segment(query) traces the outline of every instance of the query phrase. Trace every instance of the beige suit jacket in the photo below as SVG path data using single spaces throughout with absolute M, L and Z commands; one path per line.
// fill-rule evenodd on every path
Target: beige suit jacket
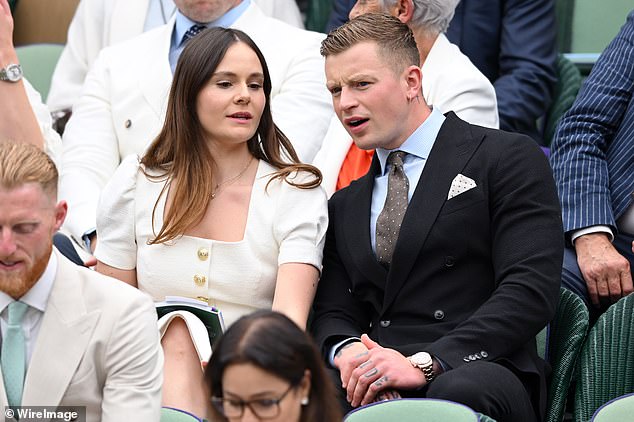
M 58 270 L 43 318 L 31 360 L 28 365 L 23 394 L 22 406 L 86 406 L 86 422 L 160 421 L 163 357 L 158 334 L 155 309 L 148 296 L 122 282 L 74 265 L 56 251 L 58 262 Z M 7 401 L 4 383 L 0 381 L 0 409 L 4 412 Z

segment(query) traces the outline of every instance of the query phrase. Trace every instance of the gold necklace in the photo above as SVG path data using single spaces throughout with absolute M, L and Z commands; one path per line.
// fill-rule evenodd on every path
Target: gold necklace
M 229 179 L 222 182 L 216 184 L 210 195 L 210 199 L 212 200 L 216 197 L 219 192 L 219 187 L 225 187 L 230 185 L 239 179 L 246 171 L 249 167 L 255 156 L 251 156 L 245 167 L 235 176 Z

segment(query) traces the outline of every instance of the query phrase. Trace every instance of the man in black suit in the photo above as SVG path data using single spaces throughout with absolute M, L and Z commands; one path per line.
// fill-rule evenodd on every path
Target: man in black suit
M 330 223 L 324 254 L 323 272 L 315 301 L 312 329 L 319 346 L 337 372 L 347 400 L 353 407 L 373 401 L 380 393 L 396 391 L 404 396 L 433 397 L 461 402 L 500 421 L 537 421 L 545 411 L 545 363 L 537 355 L 534 338 L 553 316 L 558 297 L 563 250 L 563 235 L 559 204 L 549 164 L 538 146 L 525 136 L 470 125 L 450 113 L 444 116 L 428 107 L 420 96 L 422 76 L 415 41 L 408 27 L 389 15 L 365 14 L 334 30 L 321 45 L 326 61 L 327 84 L 338 116 L 360 149 L 377 149 L 369 174 L 334 195 L 329 203 Z

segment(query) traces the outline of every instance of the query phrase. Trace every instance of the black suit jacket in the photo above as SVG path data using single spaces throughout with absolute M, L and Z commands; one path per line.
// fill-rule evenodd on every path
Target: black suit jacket
M 470 125 L 449 112 L 431 152 L 404 218 L 389 272 L 378 263 L 371 248 L 369 228 L 371 198 L 375 175 L 381 170 L 376 157 L 367 175 L 333 195 L 329 203 L 330 222 L 325 246 L 323 271 L 316 295 L 312 330 L 324 353 L 337 341 L 365 333 L 385 347 L 394 348 L 407 356 L 419 351 L 427 351 L 454 368 L 479 360 L 498 362 L 512 369 L 529 388 L 537 411 L 543 412 L 545 405 L 545 363 L 537 356 L 534 337 L 553 318 L 558 296 L 564 243 L 560 209 L 551 170 L 544 154 L 528 137 Z M 447 201 L 452 181 L 460 173 L 474 180 L 478 186 Z

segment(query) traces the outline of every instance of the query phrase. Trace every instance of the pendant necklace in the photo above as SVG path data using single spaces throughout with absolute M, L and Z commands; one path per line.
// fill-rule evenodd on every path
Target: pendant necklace
M 213 200 L 218 194 L 221 187 L 225 187 L 230 185 L 239 179 L 246 171 L 249 167 L 255 156 L 251 156 L 246 165 L 237 175 L 229 179 L 222 182 L 216 184 L 213 190 L 210 195 L 210 199 Z

